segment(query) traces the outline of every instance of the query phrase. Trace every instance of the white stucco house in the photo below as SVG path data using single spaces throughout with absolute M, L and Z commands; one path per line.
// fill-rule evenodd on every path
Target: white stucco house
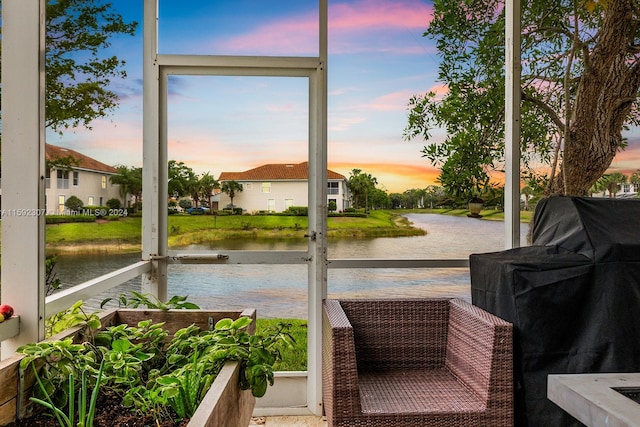
M 76 196 L 87 206 L 104 206 L 109 199 L 118 198 L 125 207 L 125 202 L 119 193 L 119 186 L 110 182 L 110 177 L 117 174 L 117 170 L 113 167 L 73 150 L 52 145 L 46 143 L 45 156 L 48 165 L 54 165 L 46 168 L 45 195 L 46 214 L 64 214 L 66 200 L 72 196 Z M 64 166 L 56 167 L 56 163 L 64 164 Z
M 294 164 L 269 164 L 261 166 L 242 172 L 222 172 L 218 180 L 221 185 L 226 181 L 236 181 L 242 185 L 243 191 L 236 193 L 233 201 L 234 205 L 242 208 L 248 213 L 261 211 L 282 212 L 293 206 L 308 206 L 308 162 Z M 333 200 L 336 204 L 336 210 L 341 211 L 349 207 L 346 177 L 334 171 L 328 170 L 327 204 Z M 231 203 L 229 196 L 221 192 L 219 205 L 221 209 Z

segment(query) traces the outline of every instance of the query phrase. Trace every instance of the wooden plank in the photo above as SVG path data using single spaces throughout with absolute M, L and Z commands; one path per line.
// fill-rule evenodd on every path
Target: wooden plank
M 16 400 L 14 396 L 14 399 L 8 401 L 0 405 L 0 425 L 5 425 L 15 421 L 16 419 Z
M 239 382 L 240 368 L 239 362 L 227 362 L 223 368 L 200 404 L 197 410 L 188 423 L 188 427 L 246 427 L 250 421 L 255 403 L 255 399 L 249 390 L 240 390 Z

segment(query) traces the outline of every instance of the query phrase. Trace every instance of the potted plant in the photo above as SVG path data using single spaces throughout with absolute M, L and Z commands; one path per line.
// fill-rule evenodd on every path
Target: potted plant
M 481 218 L 480 211 L 482 210 L 484 201 L 483 199 L 477 196 L 472 196 L 468 201 L 468 208 L 469 212 L 468 217 L 477 218 Z
M 273 384 L 273 365 L 280 357 L 280 347 L 291 339 L 284 324 L 260 336 L 255 334 L 255 310 L 228 312 L 214 312 L 202 310 L 112 309 L 101 314 L 84 316 L 81 325 L 54 336 L 48 340 L 23 346 L 12 369 L 19 367 L 21 388 L 12 403 L 19 403 L 13 417 L 25 418 L 41 408 L 52 413 L 53 425 L 70 426 L 92 426 L 95 418 L 100 416 L 99 409 L 100 402 L 118 402 L 128 417 L 138 418 L 151 415 L 151 422 L 158 426 L 208 425 L 235 426 L 248 425 L 256 397 L 263 396 L 269 384 Z M 81 318 L 82 308 L 77 303 L 66 316 Z M 33 425 L 28 418 L 14 425 Z M 117 425 L 112 412 L 107 425 Z

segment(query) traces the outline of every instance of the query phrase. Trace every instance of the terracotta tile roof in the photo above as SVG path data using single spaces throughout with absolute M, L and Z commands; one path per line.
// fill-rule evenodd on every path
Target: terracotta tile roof
M 45 156 L 46 160 L 53 160 L 57 158 L 63 158 L 71 156 L 73 158 L 78 161 L 78 165 L 73 167 L 88 170 L 109 173 L 117 173 L 116 168 L 112 167 L 90 157 L 71 149 L 64 148 L 49 144 L 45 144 Z
M 308 162 L 304 162 L 297 164 L 269 164 L 261 166 L 242 172 L 222 172 L 217 180 L 221 181 L 263 181 L 267 180 L 271 181 L 282 180 L 308 180 Z M 342 180 L 346 178 L 338 173 L 328 170 L 328 179 L 337 180 Z

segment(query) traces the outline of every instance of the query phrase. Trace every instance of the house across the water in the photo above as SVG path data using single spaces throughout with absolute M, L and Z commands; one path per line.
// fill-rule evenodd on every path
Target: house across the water
M 119 186 L 110 182 L 110 177 L 117 174 L 116 168 L 105 164 L 97 160 L 73 150 L 52 145 L 46 143 L 45 160 L 46 158 L 45 204 L 47 214 L 57 213 L 62 214 L 65 210 L 65 202 L 72 196 L 76 196 L 83 202 L 84 206 L 104 206 L 109 199 L 115 198 L 120 200 L 122 206 L 126 206 L 126 199 L 120 195 Z
M 259 211 L 282 212 L 293 206 L 308 206 L 308 179 L 309 175 L 308 162 L 295 164 L 269 164 L 261 166 L 242 172 L 222 172 L 218 180 L 222 186 L 224 182 L 235 181 L 242 185 L 243 191 L 235 193 L 233 204 L 250 213 Z M 349 207 L 348 200 L 347 180 L 344 175 L 328 170 L 327 204 L 331 206 L 333 201 L 337 212 Z M 220 193 L 220 207 L 222 208 L 232 203 L 228 194 Z

